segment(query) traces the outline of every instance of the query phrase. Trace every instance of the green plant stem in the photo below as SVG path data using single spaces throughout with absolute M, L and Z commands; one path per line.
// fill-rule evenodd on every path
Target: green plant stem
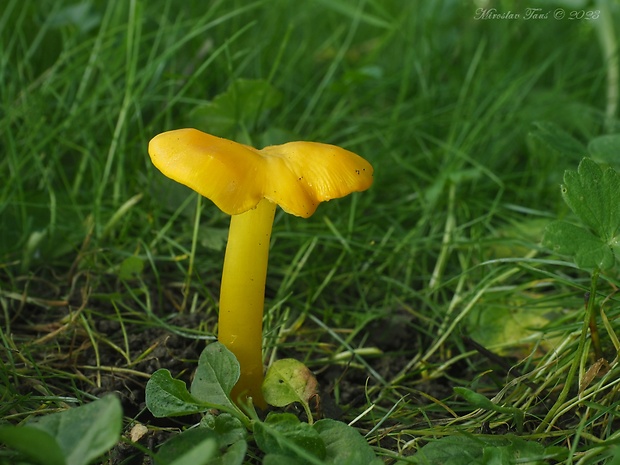
M 548 432 L 555 421 L 555 416 L 561 408 L 567 398 L 580 363 L 584 349 L 591 319 L 594 315 L 596 294 L 597 287 L 600 271 L 597 267 L 592 274 L 589 295 L 583 324 L 578 346 L 574 355 L 572 363 L 563 388 L 554 404 L 536 430 L 536 433 L 542 433 L 544 429 Z
M 202 204 L 202 195 L 197 195 L 193 232 L 191 248 L 189 259 L 189 264 L 184 285 L 182 306 L 181 307 L 181 312 L 186 309 L 188 297 L 190 293 L 192 277 L 194 272 L 196 251 L 197 246 Z

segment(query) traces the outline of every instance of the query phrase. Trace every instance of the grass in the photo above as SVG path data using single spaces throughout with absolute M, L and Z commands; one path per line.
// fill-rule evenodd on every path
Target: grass
M 277 212 L 267 286 L 266 359 L 296 356 L 320 376 L 324 411 L 356 425 L 387 463 L 415 463 L 416 451 L 436 437 L 515 431 L 510 413 L 481 409 L 454 395 L 452 387 L 465 387 L 525 413 L 523 438 L 562 448 L 553 463 L 594 464 L 617 458 L 618 394 L 615 337 L 619 307 L 615 293 L 619 278 L 613 273 L 602 276 L 597 293 L 597 322 L 609 370 L 600 370 L 580 394 L 575 382 L 546 424 L 542 422 L 562 391 L 582 331 L 589 275 L 540 248 L 543 226 L 566 212 L 558 187 L 565 169 L 575 169 L 582 154 L 550 147 L 539 123 L 561 129 L 583 144 L 619 125 L 607 115 L 608 75 L 595 21 L 474 20 L 475 2 L 327 1 L 185 1 L 29 1 L 7 0 L 0 11 L 0 147 L 0 288 L 2 356 L 0 414 L 13 424 L 115 391 L 123 399 L 127 428 L 135 421 L 149 424 L 151 432 L 179 427 L 180 423 L 151 423 L 143 408 L 144 384 L 154 369 L 164 366 L 189 379 L 201 347 L 214 336 L 221 267 L 228 219 L 208 201 L 160 176 L 145 151 L 150 137 L 169 128 L 194 127 L 208 131 L 218 115 L 200 110 L 240 79 L 256 80 L 279 96 L 273 103 L 256 102 L 256 95 L 231 95 L 218 135 L 261 146 L 300 138 L 338 144 L 366 157 L 376 169 L 372 190 L 323 205 L 308 221 Z M 595 362 L 589 335 L 575 377 L 582 382 Z M 520 11 L 520 2 L 497 2 L 499 11 Z M 618 16 L 617 5 L 606 5 L 606 14 Z

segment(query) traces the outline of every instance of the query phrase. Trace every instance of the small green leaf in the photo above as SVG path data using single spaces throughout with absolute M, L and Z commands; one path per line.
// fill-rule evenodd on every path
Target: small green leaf
M 254 426 L 254 433 L 256 442 L 260 449 L 267 454 L 274 454 L 294 457 L 302 464 L 323 464 L 322 460 L 326 455 L 325 445 L 318 432 L 310 424 L 300 422 L 296 415 L 285 413 L 270 413 L 264 423 L 257 422 Z
M 460 387 L 454 387 L 453 389 L 457 394 L 461 396 L 469 403 L 477 408 L 494 411 L 496 411 L 498 406 L 486 397 L 482 395 L 468 389 Z
M 194 399 L 188 391 L 184 382 L 173 378 L 168 370 L 164 369 L 160 369 L 153 373 L 150 379 L 147 383 L 145 395 L 146 406 L 154 416 L 159 418 L 194 414 L 205 411 L 211 407 L 203 404 Z
M 230 394 L 232 389 L 238 380 L 240 375 L 240 369 L 239 364 L 234 355 L 222 344 L 217 341 L 206 346 L 200 356 L 196 373 L 190 389 L 192 396 L 198 400 L 207 403 L 223 406 L 230 408 L 237 409 L 230 399 Z
M 373 450 L 362 435 L 354 428 L 344 423 L 330 419 L 322 419 L 315 423 L 314 428 L 319 434 L 325 445 L 326 449 L 325 463 L 337 465 L 357 465 L 361 464 L 374 465 L 382 465 L 383 461 L 376 456 Z
M 217 434 L 220 447 L 221 449 L 241 440 L 246 440 L 247 434 L 246 429 L 240 419 L 228 413 L 222 413 L 215 415 L 207 412 L 201 420 L 200 425 L 213 431 Z
M 263 383 L 262 390 L 265 400 L 268 404 L 278 407 L 283 407 L 295 402 L 298 402 L 302 404 L 308 416 L 309 421 L 312 422 L 312 418 L 309 406 L 309 401 L 318 394 L 316 379 L 310 370 L 302 363 L 294 359 L 282 359 L 273 363 L 268 370 Z
M 512 415 L 518 432 L 521 433 L 522 431 L 524 417 L 524 413 L 520 410 L 514 407 L 501 406 L 494 403 L 483 395 L 462 387 L 453 387 L 454 391 L 473 406 L 480 409 L 498 412 Z
M 144 261 L 138 257 L 134 256 L 129 256 L 122 261 L 120 266 L 118 275 L 119 279 L 124 280 L 134 279 L 142 274 L 144 267 Z

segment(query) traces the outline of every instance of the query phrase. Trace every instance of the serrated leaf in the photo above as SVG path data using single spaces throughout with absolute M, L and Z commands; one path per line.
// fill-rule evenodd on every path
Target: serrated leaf
M 357 465 L 361 464 L 374 465 L 382 465 L 383 461 L 377 457 L 372 449 L 363 436 L 354 428 L 344 423 L 330 419 L 322 419 L 315 423 L 313 427 L 319 434 L 325 445 L 326 449 L 325 463 L 337 465 Z
M 236 409 L 236 407 L 230 399 L 230 394 L 232 389 L 239 379 L 240 373 L 240 366 L 234 355 L 222 344 L 217 341 L 208 345 L 201 353 L 198 363 L 198 367 L 190 390 L 193 397 L 200 401 Z
M 569 223 L 561 221 L 557 221 L 548 225 L 545 231 L 543 243 L 545 246 L 551 248 L 556 254 L 572 256 L 577 266 L 582 269 L 590 270 L 598 268 L 604 270 L 612 268 L 615 263 L 615 256 L 611 247 L 588 231 L 584 229 Z
M 272 406 L 283 407 L 295 402 L 298 402 L 307 407 L 310 399 L 318 394 L 317 388 L 318 384 L 312 372 L 300 361 L 293 359 L 282 359 L 274 362 L 269 368 L 266 374 L 262 387 L 262 391 L 266 402 Z
M 563 222 L 555 222 L 548 226 L 545 233 L 544 244 L 560 254 L 573 255 L 576 265 L 585 269 L 609 269 L 615 265 L 615 250 L 619 245 L 617 236 L 620 230 L 620 175 L 611 168 L 603 169 L 591 159 L 585 158 L 580 163 L 577 171 L 567 170 L 564 176 L 564 183 L 562 187 L 562 195 L 566 203 L 585 225 L 588 230 Z
M 567 204 L 586 226 L 592 229 L 603 241 L 608 242 L 616 237 L 620 225 L 620 182 L 620 175 L 610 167 L 602 171 L 600 166 L 589 158 L 584 158 L 580 163 L 577 171 L 567 170 L 564 176 L 564 184 L 562 188 L 562 195 Z
M 199 403 L 188 391 L 184 382 L 173 378 L 168 369 L 161 369 L 153 373 L 147 384 L 145 394 L 146 405 L 153 415 L 157 418 L 187 415 L 203 412 L 212 407 Z

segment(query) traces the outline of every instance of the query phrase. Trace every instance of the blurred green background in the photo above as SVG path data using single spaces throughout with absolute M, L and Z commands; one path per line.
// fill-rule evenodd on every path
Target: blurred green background
M 92 227 L 92 238 L 98 246 L 133 251 L 138 240 L 150 241 L 189 194 L 163 179 L 151 165 L 145 148 L 151 136 L 172 128 L 191 127 L 259 146 L 291 140 L 315 140 L 342 145 L 369 159 L 376 167 L 376 185 L 359 199 L 373 215 L 376 240 L 390 227 L 405 235 L 424 216 L 429 234 L 433 234 L 433 217 L 446 210 L 446 182 L 458 182 L 457 208 L 466 210 L 470 219 L 483 217 L 490 205 L 516 204 L 526 209 L 554 211 L 558 205 L 557 186 L 565 167 L 573 167 L 582 154 L 578 143 L 604 132 L 606 100 L 606 62 L 598 33 L 603 19 L 476 19 L 480 9 L 524 13 L 527 8 L 598 11 L 605 2 L 524 2 L 323 0 L 217 1 L 7 1 L 0 11 L 1 131 L 0 256 L 5 264 L 19 262 L 22 271 L 76 254 Z M 564 130 L 576 139 L 570 160 L 540 143 L 546 134 Z

